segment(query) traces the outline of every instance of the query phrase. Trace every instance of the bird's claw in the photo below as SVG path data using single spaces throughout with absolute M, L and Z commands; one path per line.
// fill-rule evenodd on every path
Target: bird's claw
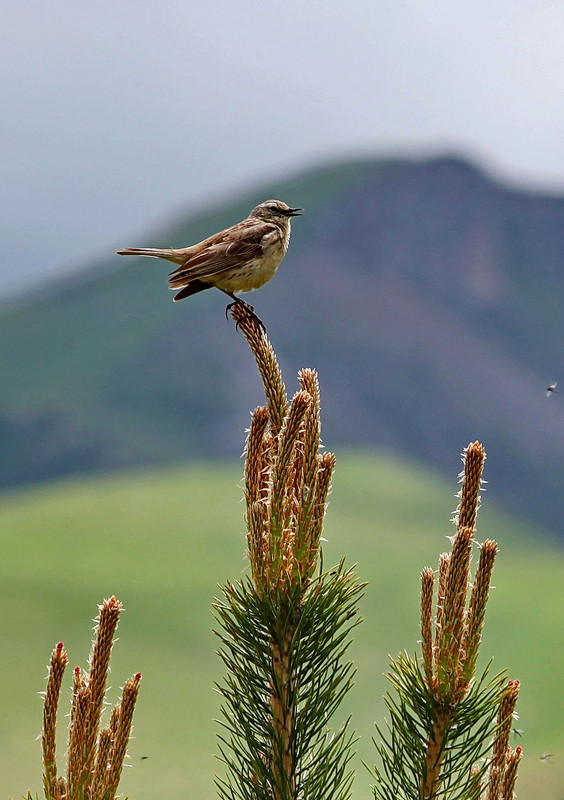
M 267 332 L 266 326 L 265 325 L 259 317 L 253 312 L 254 315 L 259 327 L 265 336 L 266 336 Z
M 245 301 L 237 297 L 235 300 L 227 305 L 225 311 L 226 319 L 228 319 L 228 315 L 230 310 L 237 304 L 244 306 L 252 315 L 255 319 L 263 333 L 266 335 L 266 327 L 262 321 L 254 311 L 254 307 Z M 236 321 L 236 330 L 239 330 L 239 321 Z

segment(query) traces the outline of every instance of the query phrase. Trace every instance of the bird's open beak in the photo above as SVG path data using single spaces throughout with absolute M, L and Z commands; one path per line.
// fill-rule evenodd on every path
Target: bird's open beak
M 287 216 L 297 216 L 302 215 L 302 214 L 304 210 L 303 208 L 290 208 L 286 213 Z

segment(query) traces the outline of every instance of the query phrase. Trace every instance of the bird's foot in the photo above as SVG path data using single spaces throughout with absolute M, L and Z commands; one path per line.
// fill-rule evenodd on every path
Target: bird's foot
M 240 298 L 235 297 L 234 301 L 228 304 L 225 310 L 226 318 L 228 318 L 228 313 L 234 306 L 239 305 L 245 308 L 250 315 L 252 315 L 262 332 L 266 335 L 266 327 L 262 321 L 254 311 L 254 307 L 245 301 Z M 236 330 L 240 329 L 239 328 L 239 321 L 236 321 Z

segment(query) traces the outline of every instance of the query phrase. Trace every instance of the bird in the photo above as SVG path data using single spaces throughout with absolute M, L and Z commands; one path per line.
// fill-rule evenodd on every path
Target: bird
M 559 383 L 555 382 L 547 387 L 546 388 L 546 396 L 550 398 L 551 393 L 558 392 L 557 388 L 556 388 L 558 384 Z
M 302 214 L 304 209 L 291 207 L 282 201 L 273 199 L 258 204 L 242 221 L 191 246 L 179 249 L 129 248 L 117 251 L 118 255 L 144 256 L 164 259 L 178 265 L 168 276 L 169 288 L 179 292 L 173 297 L 176 302 L 208 289 L 215 287 L 233 299 L 226 311 L 236 302 L 252 307 L 236 296 L 234 292 L 246 292 L 260 288 L 274 276 L 288 248 L 291 230 L 291 218 Z

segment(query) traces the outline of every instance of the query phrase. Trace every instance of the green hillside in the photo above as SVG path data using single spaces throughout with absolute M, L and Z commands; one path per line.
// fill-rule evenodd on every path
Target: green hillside
M 241 467 L 211 462 L 161 471 L 114 475 L 93 480 L 78 479 L 5 494 L 1 499 L 1 642 L 0 689 L 3 724 L 0 728 L 0 797 L 19 797 L 28 789 L 41 795 L 39 735 L 42 703 L 36 693 L 44 688 L 47 662 L 53 645 L 62 638 L 70 655 L 66 702 L 74 664 L 86 665 L 95 605 L 114 592 L 126 605 L 113 658 L 111 701 L 115 701 L 123 681 L 139 669 L 143 678 L 130 753 L 132 769 L 126 770 L 120 789 L 133 800 L 214 798 L 212 775 L 216 768 L 213 718 L 218 705 L 212 682 L 221 674 L 211 627 L 210 605 L 220 582 L 237 579 L 245 569 L 240 476 Z M 436 564 L 439 552 L 447 548 L 456 484 L 419 471 L 387 455 L 353 454 L 339 456 L 326 529 L 325 564 L 345 556 L 349 564 L 357 563 L 361 579 L 370 581 L 362 606 L 365 622 L 356 631 L 352 654 L 358 667 L 357 683 L 346 703 L 361 736 L 355 797 L 369 800 L 369 779 L 359 759 L 373 760 L 372 723 L 383 716 L 382 694 L 388 653 L 415 649 L 418 636 L 418 586 L 421 567 Z M 561 668 L 564 658 L 564 555 L 541 530 L 533 531 L 494 509 L 495 489 L 487 494 L 480 514 L 478 538 L 496 538 L 501 546 L 487 620 L 483 653 L 523 682 L 519 706 L 524 756 L 518 796 L 561 799 L 564 782 L 564 694 L 561 690 Z M 538 759 L 547 751 L 556 755 L 548 765 Z

